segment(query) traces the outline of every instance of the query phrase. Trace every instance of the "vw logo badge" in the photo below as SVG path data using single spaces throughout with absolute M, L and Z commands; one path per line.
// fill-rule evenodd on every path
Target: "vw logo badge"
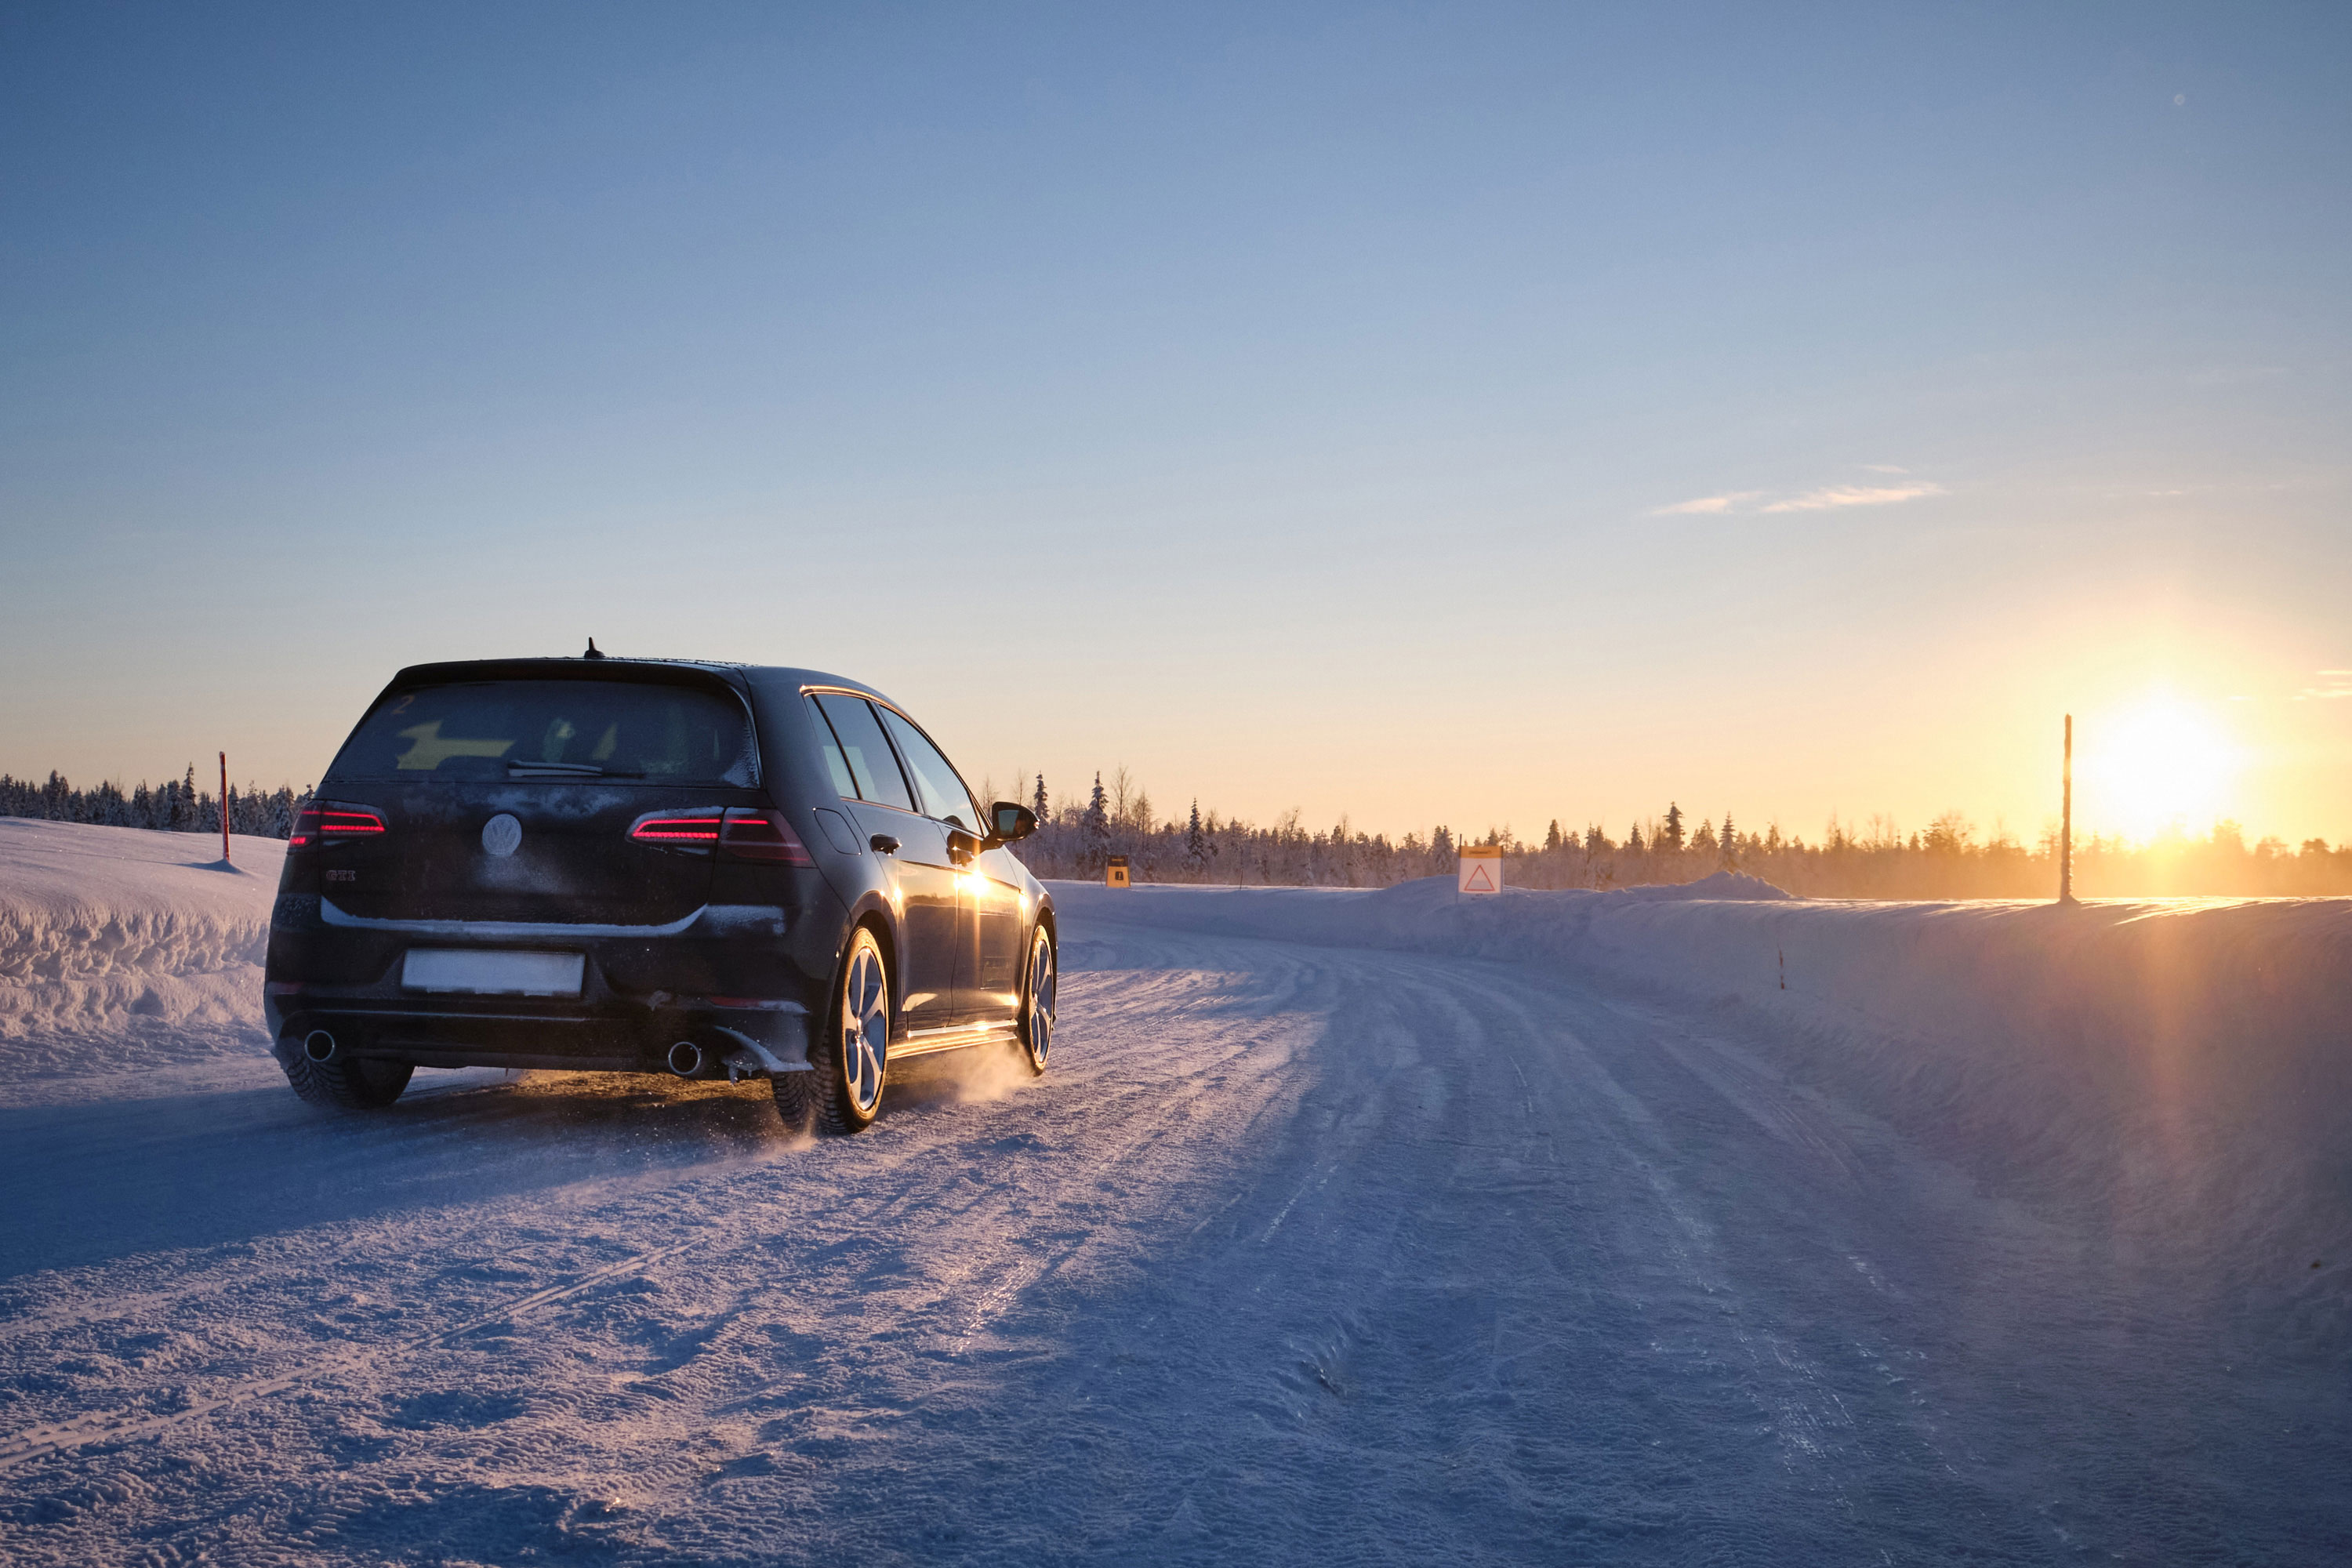
M 520 821 L 511 814 L 502 813 L 492 817 L 486 823 L 481 835 L 482 847 L 490 855 L 500 858 L 510 856 L 518 849 L 522 838 L 522 829 Z

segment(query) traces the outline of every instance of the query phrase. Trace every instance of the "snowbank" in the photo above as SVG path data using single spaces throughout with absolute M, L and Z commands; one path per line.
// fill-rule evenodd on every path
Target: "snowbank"
M 1768 1034 L 1788 1070 L 1876 1112 L 2000 1192 L 2097 1213 L 2121 1252 L 2168 1257 L 2264 1297 L 2302 1295 L 2316 1262 L 2340 1263 L 2352 1247 L 2352 900 L 2105 902 L 2064 909 L 2042 903 L 1686 905 L 1633 907 L 1594 921 L 1586 937 L 1591 963 L 1777 1025 Z M 2315 1314 L 2339 1314 L 2344 1305 L 2331 1290 L 2306 1303 Z
M 1782 1070 L 1887 1121 L 2002 1193 L 2099 1211 L 2131 1245 L 2233 1258 L 2278 1280 L 2352 1249 L 2352 900 L 2100 901 L 2069 908 L 2004 901 L 1885 904 L 1797 900 L 1751 879 L 1716 878 L 1696 885 L 1601 893 L 1512 890 L 1490 899 L 1457 900 L 1447 879 L 1380 890 L 1054 887 L 1062 909 L 1209 932 L 1402 949 L 1593 973 L 1664 1001 L 1743 1019 L 1742 1038 L 1767 1040 Z
M 274 838 L 234 837 L 232 868 L 220 865 L 217 837 L 0 817 L 0 1077 L 195 1060 L 262 1049 L 261 965 L 285 846 Z

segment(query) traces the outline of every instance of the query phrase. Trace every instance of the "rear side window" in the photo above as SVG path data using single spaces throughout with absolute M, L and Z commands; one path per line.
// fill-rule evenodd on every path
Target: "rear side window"
M 839 793 L 853 794 L 867 801 L 909 811 L 916 809 L 872 709 L 864 700 L 845 695 L 827 693 L 812 698 L 829 724 L 855 787 Z
M 333 763 L 329 777 L 417 781 L 595 778 L 749 785 L 757 778 L 751 731 L 741 702 L 699 687 L 572 679 L 455 683 L 399 692 L 370 712 Z
M 883 719 L 921 795 L 923 814 L 971 829 L 979 817 L 969 793 L 953 768 L 929 741 L 898 713 L 883 709 Z
M 815 734 L 830 781 L 837 795 L 846 798 L 857 798 L 858 793 L 837 737 L 812 696 L 808 700 L 811 723 Z

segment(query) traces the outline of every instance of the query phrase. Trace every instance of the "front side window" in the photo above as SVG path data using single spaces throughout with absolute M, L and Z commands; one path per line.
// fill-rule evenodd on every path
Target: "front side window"
M 396 692 L 367 714 L 330 768 L 330 778 L 420 781 L 581 778 L 747 784 L 756 780 L 751 731 L 740 701 L 701 687 L 663 683 L 587 679 L 463 681 Z
M 898 714 L 885 708 L 882 717 L 921 795 L 921 809 L 924 814 L 971 830 L 980 818 L 969 793 L 953 768 L 924 735 Z
M 858 798 L 911 812 L 915 807 L 872 708 L 863 700 L 839 693 L 824 693 L 812 698 L 830 727 Z

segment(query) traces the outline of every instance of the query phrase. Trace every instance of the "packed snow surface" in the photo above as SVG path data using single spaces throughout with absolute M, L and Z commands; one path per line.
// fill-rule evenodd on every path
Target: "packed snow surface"
M 780 1135 L 760 1088 L 565 1075 L 428 1074 L 388 1113 L 323 1119 L 293 1100 L 265 1054 L 250 971 L 274 874 L 205 871 L 201 841 L 32 826 L 0 837 L 2 1074 L 20 1087 L 0 1121 L 0 1561 L 315 1563 L 2325 1562 L 2352 1559 L 2344 983 L 2346 905 L 1864 906 L 1787 900 L 1757 885 L 1457 900 L 1442 882 L 1375 892 L 1057 887 L 1066 983 L 1054 1071 L 1034 1082 L 1003 1060 L 909 1063 L 870 1134 L 808 1144 Z

